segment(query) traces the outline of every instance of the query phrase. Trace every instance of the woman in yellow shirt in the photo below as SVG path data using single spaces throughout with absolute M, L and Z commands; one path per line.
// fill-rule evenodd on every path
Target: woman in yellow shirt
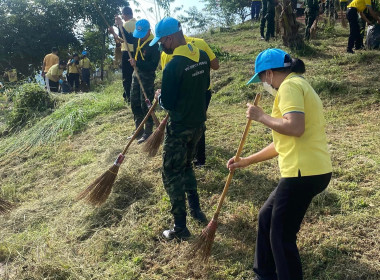
M 73 57 L 68 61 L 67 65 L 68 69 L 68 75 L 67 79 L 71 87 L 74 91 L 79 91 L 79 82 L 80 78 L 79 63 L 79 55 L 75 53 L 71 56 Z
M 248 83 L 262 82 L 265 89 L 272 94 L 275 98 L 271 115 L 266 114 L 260 107 L 248 104 L 247 118 L 260 122 L 272 129 L 273 142 L 260 151 L 238 161 L 233 158 L 228 161 L 227 167 L 233 169 L 245 167 L 251 164 L 267 160 L 278 156 L 278 161 L 281 174 L 281 178 L 277 186 L 259 211 L 258 230 L 254 266 L 258 279 L 303 280 L 301 262 L 296 242 L 297 234 L 306 211 L 313 197 L 324 190 L 330 182 L 332 167 L 325 134 L 322 102 L 312 87 L 300 74 L 305 73 L 305 66 L 302 60 L 291 58 L 289 54 L 279 49 L 267 49 L 259 54 L 255 63 L 255 74 Z

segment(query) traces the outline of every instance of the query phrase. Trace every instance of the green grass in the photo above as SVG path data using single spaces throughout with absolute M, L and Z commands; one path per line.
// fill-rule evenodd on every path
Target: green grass
M 221 213 L 219 226 L 209 265 L 186 256 L 195 236 L 203 229 L 189 217 L 189 228 L 194 236 L 189 242 L 165 242 L 160 236 L 162 231 L 171 225 L 170 203 L 161 182 L 161 156 L 147 159 L 136 142 L 130 147 L 108 201 L 100 208 L 93 208 L 75 200 L 76 195 L 112 164 L 133 130 L 133 119 L 130 108 L 124 105 L 121 96 L 121 82 L 116 82 L 102 91 L 76 96 L 67 96 L 54 113 L 19 134 L 0 138 L 0 176 L 1 196 L 16 203 L 18 207 L 9 215 L 0 217 L 0 279 L 209 279 L 251 279 L 259 209 L 275 186 L 280 176 L 275 159 L 236 172 Z M 305 76 L 321 95 L 325 110 L 328 140 L 333 162 L 333 178 L 328 189 L 314 199 L 307 213 L 298 237 L 298 242 L 306 280 L 380 279 L 380 198 L 379 179 L 380 149 L 378 143 L 380 132 L 379 95 L 380 81 L 378 77 L 379 53 L 374 51 L 363 51 L 351 56 L 344 53 L 348 31 L 338 28 L 329 31 L 329 38 L 318 37 L 300 57 L 305 61 L 307 69 Z M 205 36 L 206 40 L 232 55 L 221 63 L 221 70 L 211 72 L 215 91 L 208 114 L 206 138 L 208 167 L 196 171 L 202 207 L 209 218 L 214 212 L 228 172 L 224 164 L 235 152 L 245 125 L 245 103 L 252 100 L 256 92 L 263 90 L 261 86 L 243 86 L 253 73 L 253 59 L 261 50 L 271 46 L 283 47 L 281 41 L 266 42 L 258 41 L 258 30 L 256 25 L 253 30 L 246 27 L 226 33 L 217 33 Z M 254 122 L 242 155 L 257 151 L 271 141 L 270 130 Z M 265 93 L 260 104 L 269 114 L 274 98 Z M 158 115 L 161 120 L 165 113 L 159 110 Z

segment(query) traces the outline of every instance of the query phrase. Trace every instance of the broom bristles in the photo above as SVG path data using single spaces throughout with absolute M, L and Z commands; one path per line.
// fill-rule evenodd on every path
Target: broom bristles
M 197 255 L 199 256 L 202 261 L 207 261 L 211 255 L 211 251 L 215 236 L 218 225 L 217 220 L 213 219 L 212 219 L 207 226 L 202 231 L 202 232 L 193 244 L 191 249 L 190 250 L 190 254 L 189 256 L 193 258 Z
M 146 141 L 142 149 L 142 151 L 146 153 L 150 157 L 154 157 L 157 153 L 164 139 L 166 122 L 166 117 L 160 124 L 156 130 L 152 133 Z
M 0 198 L 0 214 L 5 214 L 11 211 L 14 207 L 15 206 L 11 203 L 7 201 Z
M 112 189 L 112 187 L 116 179 L 119 168 L 119 166 L 115 164 L 99 177 L 77 196 L 77 200 L 83 199 L 87 202 L 94 206 L 99 206 L 104 203 L 107 199 Z

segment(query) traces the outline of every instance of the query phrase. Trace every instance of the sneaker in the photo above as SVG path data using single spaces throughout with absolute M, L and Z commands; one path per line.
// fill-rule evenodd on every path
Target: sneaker
M 174 238 L 179 239 L 185 239 L 189 238 L 191 234 L 190 233 L 187 227 L 181 228 L 183 227 L 179 227 L 175 226 L 171 229 L 163 231 L 163 237 L 168 240 L 173 240 Z
M 137 141 L 137 144 L 141 144 L 147 140 L 149 138 L 150 134 L 146 134 L 144 133 L 141 138 Z
M 197 221 L 201 224 L 206 225 L 208 224 L 208 220 L 205 214 L 199 209 L 200 210 L 190 210 L 190 215 Z

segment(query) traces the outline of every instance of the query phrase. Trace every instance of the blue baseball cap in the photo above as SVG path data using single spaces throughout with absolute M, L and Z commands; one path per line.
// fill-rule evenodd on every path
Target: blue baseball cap
M 135 29 L 133 33 L 133 37 L 137 38 L 141 38 L 140 39 L 145 37 L 150 28 L 150 26 L 149 22 L 145 19 L 140 19 L 142 20 L 137 21 L 135 25 Z
M 82 54 L 82 55 L 87 56 L 88 52 L 87 54 L 87 51 L 83 51 Z
M 175 33 L 182 30 L 182 28 L 178 20 L 175 19 L 171 17 L 165 17 L 155 25 L 155 37 L 151 42 L 149 45 L 152 46 L 158 42 L 161 38 Z
M 253 83 L 261 82 L 259 75 L 262 71 L 278 68 L 288 67 L 292 66 L 290 62 L 285 62 L 285 57 L 288 56 L 290 61 L 290 55 L 282 50 L 273 48 L 274 49 L 267 49 L 263 51 L 256 57 L 255 64 L 255 74 L 247 83 L 247 85 Z

